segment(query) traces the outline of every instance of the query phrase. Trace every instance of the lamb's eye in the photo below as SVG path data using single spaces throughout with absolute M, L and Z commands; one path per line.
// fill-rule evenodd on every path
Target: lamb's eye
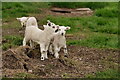
M 60 29 L 57 30 L 60 31 Z
M 52 26 L 50 25 L 52 24 L 48 23 L 49 26 Z
M 55 28 L 55 26 L 51 27 L 54 28 Z

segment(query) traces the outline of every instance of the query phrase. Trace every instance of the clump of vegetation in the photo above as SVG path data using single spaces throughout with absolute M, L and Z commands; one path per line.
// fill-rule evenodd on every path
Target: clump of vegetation
M 6 42 L 2 44 L 2 48 L 3 50 L 7 50 L 9 48 L 22 45 L 22 40 L 24 39 L 20 36 L 14 36 L 10 35 L 12 36 L 6 36 L 3 38 L 7 41 Z
M 110 69 L 106 69 L 108 70 L 102 71 L 95 73 L 95 75 L 88 75 L 85 77 L 89 78 L 118 78 L 120 76 L 120 72 L 116 70 Z M 95 79 L 93 79 L 93 80 L 94 80 Z
M 115 7 L 111 8 L 107 7 L 105 8 L 98 9 L 95 11 L 95 15 L 99 17 L 118 17 L 118 8 Z

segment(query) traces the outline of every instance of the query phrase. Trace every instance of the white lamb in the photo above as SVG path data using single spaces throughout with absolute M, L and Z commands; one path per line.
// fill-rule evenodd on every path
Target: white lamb
M 15 18 L 19 21 L 20 21 L 22 27 L 31 26 L 37 26 L 38 27 L 37 21 L 35 17 L 23 17 L 19 18 Z M 26 26 L 27 21 L 28 23 Z
M 44 29 L 44 30 L 39 29 L 38 27 L 32 26 L 26 26 L 25 35 L 23 42 L 23 46 L 25 46 L 27 41 L 32 40 L 34 42 L 38 42 L 36 43 L 40 44 L 41 56 L 41 60 L 44 60 L 46 58 L 47 60 L 48 56 L 47 58 L 47 53 L 48 47 L 52 38 L 53 38 L 53 34 L 56 32 L 54 31 L 58 29 L 58 27 L 57 26 L 52 24 L 52 23 L 48 21 L 48 24 L 47 25 L 43 25 Z
M 50 45 L 50 48 L 49 51 L 51 54 L 54 54 L 55 58 L 59 58 L 59 54 L 58 53 L 62 47 L 64 49 L 64 54 L 67 55 L 68 53 L 67 53 L 66 38 L 65 38 L 66 30 L 69 30 L 70 29 L 70 27 L 65 27 L 65 26 L 59 26 L 58 32 L 56 34 L 54 34 L 54 36 L 53 36 L 53 41 L 52 44 Z M 53 48 L 53 51 L 52 48 Z M 53 52 L 54 51 L 54 52 Z
M 15 18 L 19 21 L 20 21 L 22 27 L 31 26 L 39 27 L 38 26 L 37 21 L 35 17 L 23 17 L 19 18 Z M 30 41 L 30 47 L 33 48 L 34 48 L 34 41 L 33 43 L 30 39 L 29 43 Z

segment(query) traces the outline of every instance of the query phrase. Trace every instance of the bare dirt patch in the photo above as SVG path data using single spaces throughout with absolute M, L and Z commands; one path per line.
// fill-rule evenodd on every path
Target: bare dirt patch
M 34 50 L 27 46 L 23 47 L 21 46 L 16 49 L 11 49 L 7 51 L 2 54 L 3 56 L 3 77 L 14 77 L 15 73 L 17 74 L 18 73 L 25 72 L 29 73 L 29 70 L 31 70 L 33 71 L 29 74 L 33 74 L 40 77 L 45 78 L 52 77 L 50 78 L 57 77 L 55 78 L 62 77 L 84 77 L 88 74 L 94 74 L 95 72 L 104 70 L 108 68 L 110 68 L 117 69 L 118 65 L 118 59 L 117 59 L 119 52 L 119 50 L 106 49 L 102 50 L 90 48 L 77 46 L 68 46 L 69 57 L 64 57 L 63 54 L 64 54 L 62 50 L 60 53 L 60 57 L 59 59 L 55 59 L 54 56 L 49 54 L 49 59 L 44 61 L 41 61 L 40 58 L 40 54 L 39 49 L 36 49 Z M 7 73 L 9 70 L 9 73 L 15 72 L 12 75 Z M 110 64 L 111 62 L 112 64 L 112 65 Z

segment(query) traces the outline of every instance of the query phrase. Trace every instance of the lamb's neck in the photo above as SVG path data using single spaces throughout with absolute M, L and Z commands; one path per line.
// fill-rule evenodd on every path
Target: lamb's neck
M 44 33 L 48 35 L 52 35 L 54 32 L 52 30 L 46 29 L 45 31 L 44 29 Z

